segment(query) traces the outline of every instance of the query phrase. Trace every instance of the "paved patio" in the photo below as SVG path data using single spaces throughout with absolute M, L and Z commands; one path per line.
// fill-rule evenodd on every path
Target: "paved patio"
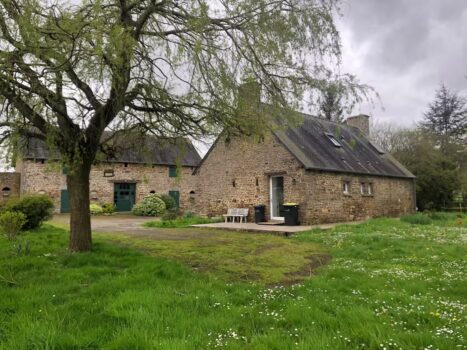
M 204 224 L 192 225 L 192 227 L 197 227 L 212 228 L 229 230 L 240 231 L 245 231 L 258 232 L 278 234 L 285 235 L 291 235 L 300 232 L 306 231 L 317 228 L 325 230 L 335 227 L 336 225 L 347 224 L 358 224 L 363 221 L 356 221 L 352 222 L 337 223 L 316 225 L 306 226 L 296 226 L 274 225 L 261 225 L 254 223 L 238 223 L 226 222 L 208 224 Z

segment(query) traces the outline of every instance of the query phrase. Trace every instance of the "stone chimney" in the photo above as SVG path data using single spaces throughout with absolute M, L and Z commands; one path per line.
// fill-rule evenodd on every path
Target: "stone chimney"
M 366 137 L 370 136 L 370 132 L 369 121 L 370 116 L 362 114 L 358 115 L 349 117 L 345 120 L 345 124 L 349 125 L 350 126 L 358 128 Z
M 238 87 L 238 97 L 237 106 L 239 110 L 247 112 L 252 110 L 258 108 L 261 98 L 261 86 L 259 82 L 254 81 L 250 81 L 242 84 Z

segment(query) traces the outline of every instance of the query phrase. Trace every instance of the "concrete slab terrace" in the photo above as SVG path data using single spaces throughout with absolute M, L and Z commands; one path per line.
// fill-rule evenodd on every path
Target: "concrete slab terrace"
M 358 224 L 364 221 L 354 221 L 352 222 L 333 223 L 327 224 L 314 225 L 304 226 L 268 225 L 252 223 L 240 223 L 236 222 L 234 223 L 230 222 L 224 223 L 226 222 L 207 224 L 202 224 L 192 225 L 191 227 L 211 228 L 238 231 L 242 231 L 259 232 L 276 234 L 289 236 L 297 233 L 306 231 L 317 228 L 325 230 L 326 229 L 331 229 L 337 225 L 348 224 Z

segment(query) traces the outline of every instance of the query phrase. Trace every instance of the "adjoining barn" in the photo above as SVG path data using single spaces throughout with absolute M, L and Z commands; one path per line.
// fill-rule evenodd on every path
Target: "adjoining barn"
M 385 153 L 367 139 L 369 128 L 369 116 L 361 115 L 348 118 L 346 124 L 336 123 L 303 114 L 303 123 L 298 127 L 288 127 L 282 130 L 272 132 L 261 142 L 254 142 L 247 138 L 238 137 L 226 139 L 221 135 L 211 148 L 196 171 L 198 179 L 195 209 L 199 214 L 218 215 L 227 212 L 228 208 L 249 208 L 250 220 L 253 219 L 254 206 L 262 204 L 266 206 L 266 220 L 283 220 L 282 205 L 285 202 L 299 203 L 299 219 L 302 224 L 311 224 L 358 220 L 381 216 L 399 216 L 415 211 L 415 176 L 389 155 Z
M 195 178 L 192 174 L 201 159 L 193 145 L 187 140 L 181 139 L 174 143 L 163 141 L 151 136 L 139 136 L 123 134 L 115 137 L 107 143 L 107 153 L 99 155 L 99 161 L 91 168 L 90 183 L 90 194 L 91 202 L 110 203 L 115 203 L 118 211 L 129 211 L 134 204 L 150 193 L 167 194 L 173 197 L 180 208 L 185 209 L 189 206 L 191 196 L 190 192 L 195 190 Z M 66 179 L 67 170 L 60 165 L 60 155 L 56 152 L 51 151 L 45 142 L 36 138 L 29 138 L 23 146 L 22 155 L 16 162 L 15 170 L 20 173 L 19 190 L 20 194 L 46 194 L 54 200 L 56 211 L 64 213 L 69 212 L 69 200 Z M 103 137 L 110 137 L 107 132 Z

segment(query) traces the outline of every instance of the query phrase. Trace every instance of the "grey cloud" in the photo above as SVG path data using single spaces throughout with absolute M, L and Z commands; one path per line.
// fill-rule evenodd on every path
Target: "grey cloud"
M 343 16 L 340 20 L 340 27 L 343 34 L 344 58 L 344 68 L 348 68 L 365 82 L 371 83 L 380 94 L 386 110 L 372 111 L 376 115 L 403 124 L 420 119 L 424 110 L 433 97 L 435 89 L 442 83 L 455 90 L 467 92 L 467 7 L 467 0 L 354 0 L 345 2 L 342 7 Z M 362 110 L 367 112 L 372 107 L 362 106 Z

